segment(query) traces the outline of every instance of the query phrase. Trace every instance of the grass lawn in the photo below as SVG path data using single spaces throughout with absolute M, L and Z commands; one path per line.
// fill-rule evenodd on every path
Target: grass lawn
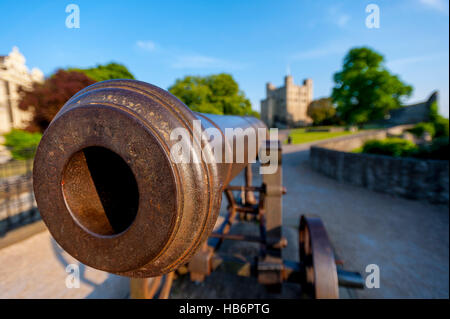
M 305 128 L 296 128 L 298 129 L 293 129 L 290 131 L 290 135 L 292 138 L 292 144 L 299 144 L 311 142 L 336 137 L 350 135 L 356 133 L 356 132 L 345 131 L 341 132 L 305 132 Z

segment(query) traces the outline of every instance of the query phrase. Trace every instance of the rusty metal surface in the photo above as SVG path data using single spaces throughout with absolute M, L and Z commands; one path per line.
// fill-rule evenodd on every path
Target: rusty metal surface
M 190 258 L 211 233 L 218 215 L 223 189 L 234 176 L 247 165 L 247 157 L 244 163 L 216 163 L 209 140 L 195 141 L 189 151 L 192 156 L 201 159 L 200 163 L 176 163 L 171 160 L 170 149 L 178 141 L 170 140 L 172 129 L 183 127 L 193 136 L 193 120 L 200 120 L 203 127 L 218 127 L 223 132 L 227 127 L 256 128 L 266 126 L 257 119 L 233 116 L 210 116 L 192 112 L 182 102 L 166 91 L 147 83 L 131 80 L 113 80 L 96 83 L 75 94 L 63 107 L 46 130 L 36 153 L 33 176 L 36 199 L 42 217 L 54 238 L 67 252 L 86 265 L 109 272 L 132 277 L 152 277 L 171 272 Z M 232 140 L 228 140 L 223 147 L 233 149 Z M 246 143 L 246 152 L 253 152 Z
M 326 230 L 320 218 L 316 216 L 312 216 L 302 215 L 299 228 L 299 245 L 300 261 L 303 265 L 304 269 L 305 280 L 302 284 L 302 289 L 306 293 L 311 295 L 311 297 L 319 299 L 335 299 L 339 298 L 338 281 L 337 273 L 334 255 Z
M 281 150 L 281 144 L 277 141 L 265 143 L 270 150 L 270 154 L 278 154 L 278 166 L 274 173 L 263 175 L 263 185 L 259 187 L 252 186 L 251 166 L 247 165 L 245 173 L 245 186 L 227 186 L 224 193 L 228 202 L 228 214 L 224 220 L 210 236 L 209 245 L 216 253 L 224 240 L 240 240 L 256 242 L 260 244 L 260 252 L 256 266 L 258 281 L 273 290 L 280 289 L 284 274 L 283 262 L 281 256 L 281 249 L 287 246 L 287 240 L 281 236 L 282 208 L 282 195 L 286 193 L 286 189 L 282 185 Z M 199 251 L 190 261 L 189 266 L 192 280 L 201 281 L 211 272 L 211 266 L 206 267 L 203 265 L 209 265 L 207 255 Z M 250 221 L 257 218 L 260 228 L 260 236 L 230 235 L 229 233 L 238 216 L 241 221 Z M 233 191 L 240 191 L 240 199 L 234 196 Z M 259 192 L 258 201 L 255 196 L 254 191 Z

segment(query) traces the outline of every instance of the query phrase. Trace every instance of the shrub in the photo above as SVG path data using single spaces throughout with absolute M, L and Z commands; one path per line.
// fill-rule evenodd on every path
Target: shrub
M 4 145 L 9 148 L 11 154 L 14 159 L 26 159 L 33 158 L 35 151 L 40 140 L 43 134 L 37 133 L 30 133 L 22 130 L 14 129 L 8 133 L 4 135 L 5 139 Z
M 430 121 L 434 126 L 435 133 L 434 137 L 449 137 L 449 120 L 440 115 L 438 111 L 438 106 L 436 102 L 433 102 L 430 107 L 430 110 L 429 115 Z
M 424 159 L 428 159 L 449 160 L 449 138 L 444 136 L 433 139 L 432 143 L 420 146 L 416 150 L 412 152 L 411 156 L 418 158 Z
M 440 117 L 442 117 L 439 114 L 439 110 L 438 105 L 436 101 L 435 101 L 430 105 L 429 114 L 429 118 L 430 122 L 435 122 Z
M 435 137 L 449 137 L 449 119 L 447 119 L 441 116 L 439 116 L 435 121 L 433 124 L 434 124 L 435 132 Z
M 431 143 L 419 146 L 407 140 L 399 138 L 389 138 L 382 140 L 370 140 L 365 143 L 362 148 L 353 150 L 354 154 L 360 152 L 374 154 L 385 155 L 397 157 L 412 157 L 422 159 L 447 160 L 449 159 L 449 137 L 440 137 L 438 138 L 434 138 Z
M 408 156 L 417 149 L 416 145 L 412 142 L 404 139 L 398 138 L 388 138 L 383 140 L 372 140 L 366 141 L 362 148 L 362 152 L 365 153 L 385 155 L 397 157 L 404 156 Z
M 421 138 L 426 132 L 430 134 L 430 135 L 432 138 L 435 134 L 436 133 L 435 126 L 433 123 L 426 122 L 422 122 L 417 124 L 412 128 L 407 131 L 415 135 L 416 137 Z

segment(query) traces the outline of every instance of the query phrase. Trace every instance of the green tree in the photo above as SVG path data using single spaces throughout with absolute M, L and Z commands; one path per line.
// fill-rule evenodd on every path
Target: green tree
M 313 121 L 313 125 L 328 125 L 333 123 L 335 118 L 336 110 L 332 103 L 331 98 L 323 98 L 316 100 L 312 101 L 308 107 L 307 114 Z
M 10 150 L 11 154 L 14 159 L 26 159 L 33 158 L 36 149 L 42 136 L 42 133 L 32 133 L 17 129 L 13 129 L 4 135 L 5 140 L 4 145 Z
M 43 132 L 47 127 L 53 118 L 61 108 L 73 95 L 87 86 L 96 82 L 82 73 L 74 71 L 65 71 L 60 69 L 42 83 L 35 83 L 32 90 L 23 92 L 19 104 L 19 108 L 23 110 L 32 110 L 33 116 L 31 120 L 28 124 L 27 130 L 33 132 Z
M 250 101 L 246 97 L 244 93 L 239 88 L 239 86 L 230 74 L 221 73 L 207 76 L 186 76 L 182 79 L 177 79 L 175 83 L 168 90 L 176 96 L 194 111 L 205 113 L 220 114 L 249 115 L 258 116 L 258 113 L 252 110 Z
M 105 65 L 98 65 L 95 67 L 83 69 L 79 68 L 70 68 L 66 70 L 59 69 L 42 84 L 34 84 L 32 91 L 23 91 L 19 107 L 24 110 L 32 110 L 34 114 L 32 119 L 28 124 L 27 130 L 33 132 L 43 132 L 47 127 L 60 108 L 76 93 L 87 86 L 99 81 L 114 79 L 135 79 L 125 66 L 117 63 L 110 63 Z
M 337 106 L 337 111 L 340 117 L 348 124 L 356 124 L 360 125 L 370 121 L 384 118 L 390 110 L 401 107 L 402 99 L 411 95 L 412 91 L 412 87 L 403 83 L 398 76 L 391 74 L 384 65 L 384 57 L 378 53 L 366 47 L 351 49 L 345 57 L 342 70 L 334 74 L 334 79 L 335 85 L 333 89 L 332 96 L 333 101 Z
M 437 102 L 433 102 L 431 106 L 430 107 L 430 112 L 429 114 L 431 123 L 434 127 L 435 132 L 434 137 L 447 137 L 448 139 L 449 133 L 449 119 L 444 118 L 440 113 L 439 115 Z
M 100 65 L 100 64 L 95 67 L 82 69 L 80 68 L 69 68 L 68 71 L 74 71 L 79 72 L 84 74 L 93 80 L 98 82 L 106 80 L 117 79 L 135 79 L 134 77 L 124 65 L 113 62 L 105 65 Z

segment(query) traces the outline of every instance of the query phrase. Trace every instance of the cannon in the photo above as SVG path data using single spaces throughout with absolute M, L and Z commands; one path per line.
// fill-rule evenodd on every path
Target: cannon
M 281 197 L 285 191 L 282 186 L 280 141 L 270 138 L 264 123 L 254 117 L 215 115 L 195 113 L 170 93 L 155 86 L 135 80 L 111 80 L 94 84 L 78 92 L 62 107 L 45 132 L 36 152 L 33 173 L 33 183 L 36 201 L 43 220 L 54 238 L 64 250 L 81 262 L 96 269 L 134 278 L 151 278 L 154 286 L 162 276 L 168 274 L 170 283 L 174 271 L 183 267 L 190 271 L 192 280 L 203 280 L 213 269 L 213 257 L 223 240 L 241 239 L 260 242 L 262 249 L 255 269 L 260 283 L 275 287 L 290 278 L 309 288 L 313 297 L 337 297 L 338 273 L 326 233 L 319 219 L 303 215 L 299 230 L 301 264 L 288 266 L 281 258 L 281 249 L 287 244 L 281 233 Z M 238 215 L 253 216 L 260 224 L 260 236 L 256 238 L 242 237 L 235 238 L 227 233 Z M 250 165 L 257 157 L 265 168 L 276 162 L 275 170 L 263 176 L 263 186 L 253 187 Z M 148 282 L 137 279 L 131 283 L 136 297 L 148 296 Z M 229 203 L 228 214 L 222 226 L 216 224 L 224 192 Z M 230 181 L 245 169 L 246 185 L 241 187 L 229 186 Z M 360 286 L 360 278 L 343 273 L 348 285 Z M 237 202 L 233 191 L 240 191 L 245 195 Z

